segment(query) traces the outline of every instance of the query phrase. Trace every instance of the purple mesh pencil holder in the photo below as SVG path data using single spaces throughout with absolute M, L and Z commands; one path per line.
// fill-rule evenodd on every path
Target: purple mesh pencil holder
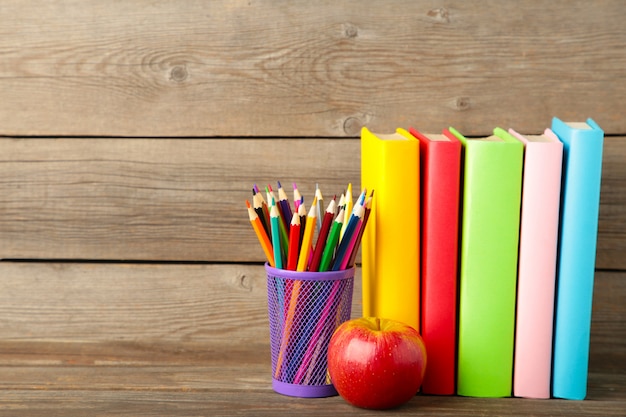
M 273 268 L 266 263 L 271 356 L 272 368 L 272 386 L 277 393 L 299 397 L 324 397 L 338 395 L 329 378 L 327 368 L 327 351 L 330 339 L 336 328 L 342 323 L 350 319 L 355 268 L 337 271 L 319 272 L 300 272 Z

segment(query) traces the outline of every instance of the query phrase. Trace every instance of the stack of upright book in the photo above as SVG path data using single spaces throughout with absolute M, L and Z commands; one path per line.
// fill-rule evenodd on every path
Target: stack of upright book
M 393 135 L 379 135 L 363 127 L 361 138 L 361 187 L 377 193 L 369 225 L 362 242 L 363 315 L 390 318 L 408 323 L 420 331 L 427 346 L 428 364 L 422 391 L 427 394 L 476 396 L 583 399 L 586 395 L 588 359 L 604 133 L 594 121 L 566 123 L 556 117 L 542 135 L 523 135 L 512 129 L 495 128 L 491 137 L 467 138 L 451 127 L 438 134 L 423 133 L 415 128 L 399 129 Z

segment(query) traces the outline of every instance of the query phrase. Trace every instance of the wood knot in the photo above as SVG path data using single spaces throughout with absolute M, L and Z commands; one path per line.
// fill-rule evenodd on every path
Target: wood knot
M 252 279 L 247 276 L 247 275 L 243 274 L 239 274 L 237 277 L 237 283 L 240 288 L 245 290 L 248 291 L 252 291 L 253 288 Z
M 358 35 L 358 28 L 354 25 L 351 23 L 345 23 L 343 26 L 343 33 L 346 38 L 356 38 Z
M 363 125 L 359 119 L 355 117 L 349 117 L 344 120 L 343 129 L 346 135 L 351 136 L 357 136 L 359 135 Z
M 185 81 L 188 77 L 188 73 L 185 65 L 175 65 L 170 72 L 170 79 L 175 82 L 181 82 Z
M 460 111 L 464 111 L 469 110 L 471 106 L 471 102 L 469 97 L 468 97 L 462 96 L 464 97 L 457 97 L 455 101 L 455 106 L 456 110 Z
M 450 22 L 449 11 L 447 8 L 443 7 L 439 8 L 432 9 L 427 12 L 427 16 L 439 22 L 445 23 L 449 23 Z

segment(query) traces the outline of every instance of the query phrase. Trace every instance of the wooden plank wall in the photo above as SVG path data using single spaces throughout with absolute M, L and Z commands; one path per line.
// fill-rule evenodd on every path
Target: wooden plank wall
M 393 1 L 364 3 L 359 1 L 287 1 L 63 0 L 59 1 L 3 0 L 0 16 L 0 259 L 0 363 L 15 365 L 11 378 L 1 378 L 5 388 L 23 385 L 37 388 L 37 375 L 18 366 L 42 363 L 143 363 L 221 360 L 219 346 L 257 346 L 261 355 L 267 355 L 262 252 L 247 221 L 244 203 L 253 185 L 297 182 L 304 195 L 311 198 L 316 181 L 327 195 L 341 192 L 349 182 L 360 185 L 359 131 L 363 125 L 381 133 L 410 125 L 431 133 L 452 125 L 468 136 L 488 135 L 496 125 L 529 134 L 541 132 L 555 115 L 565 120 L 595 119 L 606 131 L 597 265 L 604 298 L 614 289 L 624 295 L 626 232 L 626 14 L 622 0 L 584 1 Z M 625 334 L 620 300 L 611 299 L 599 312 L 599 326 L 617 324 L 623 341 Z M 242 313 L 249 319 L 249 329 L 239 327 Z M 359 295 L 355 292 L 355 311 L 359 312 Z

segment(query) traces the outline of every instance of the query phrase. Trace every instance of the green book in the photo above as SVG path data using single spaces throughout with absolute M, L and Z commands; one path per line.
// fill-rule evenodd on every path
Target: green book
M 461 140 L 463 147 L 462 221 L 460 243 L 459 314 L 457 394 L 465 396 L 482 397 L 506 397 L 512 395 L 512 384 L 517 268 L 523 157 L 523 143 L 502 129 L 496 128 L 493 135 L 485 138 L 468 139 L 450 127 L 451 132 Z

